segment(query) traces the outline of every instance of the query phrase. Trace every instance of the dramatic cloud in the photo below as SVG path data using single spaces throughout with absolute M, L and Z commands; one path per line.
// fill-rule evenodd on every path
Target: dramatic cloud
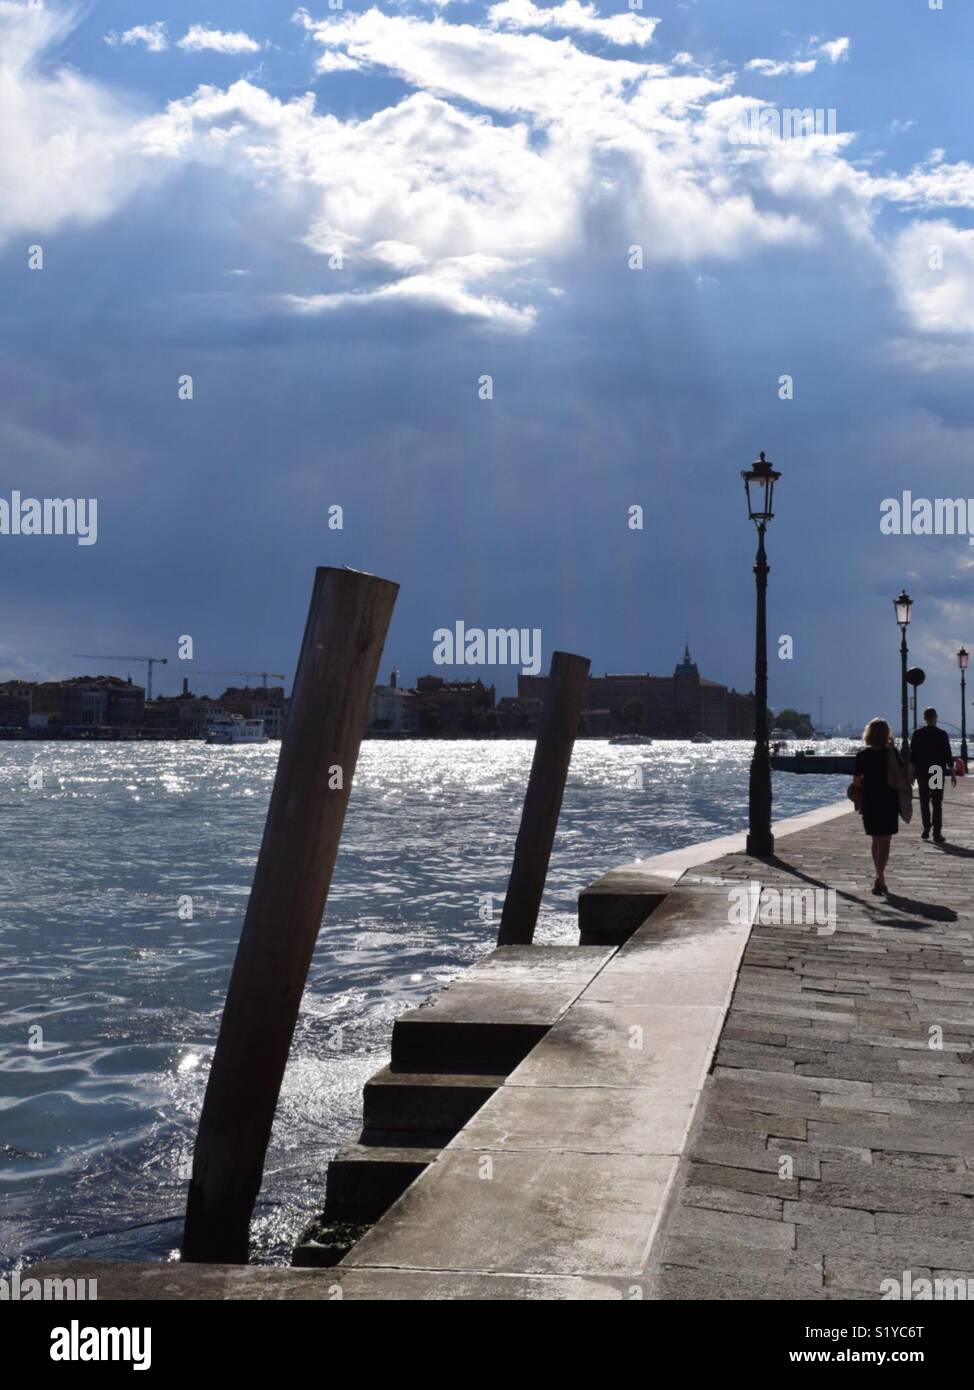
M 359 15 L 317 22 L 302 14 L 306 26 L 325 49 L 343 51 L 359 62 L 396 72 L 413 85 L 499 111 L 528 112 L 541 117 L 563 114 L 575 101 L 582 101 L 594 116 L 599 100 L 617 98 L 650 71 L 644 63 L 621 59 L 606 59 L 583 52 L 566 39 L 553 41 L 539 35 L 499 33 L 470 24 L 451 24 L 437 17 L 430 21 L 411 17 L 389 16 L 374 8 Z
M 68 222 L 91 223 L 108 216 L 137 185 L 152 176 L 152 170 L 135 150 L 132 115 L 101 86 L 64 67 L 51 71 L 43 62 L 48 50 L 70 32 L 72 19 L 64 13 L 0 0 L 0 182 L 0 245 L 15 233 L 43 234 Z
M 899 293 L 903 303 L 916 325 L 922 332 L 963 341 L 967 345 L 974 345 L 974 229 L 959 229 L 945 221 L 916 222 L 901 233 L 896 242 L 893 255 Z
M 178 42 L 178 47 L 188 52 L 198 52 L 206 50 L 226 54 L 254 53 L 260 51 L 262 45 L 243 32 L 226 32 L 212 29 L 204 25 L 194 24 Z
M 442 259 L 434 271 L 410 274 L 372 291 L 305 296 L 286 296 L 285 301 L 299 313 L 319 313 L 344 307 L 351 304 L 411 303 L 485 321 L 509 330 L 522 331 L 533 327 L 537 311 L 530 305 L 519 307 L 489 295 L 478 295 L 470 291 L 470 283 L 496 275 L 509 269 L 501 257 L 467 256 Z M 373 258 L 389 262 L 388 258 L 372 249 Z
M 420 305 L 518 333 L 534 327 L 556 299 L 572 293 L 570 266 L 609 249 L 621 264 L 636 243 L 648 262 L 700 263 L 753 257 L 769 246 L 809 247 L 842 237 L 890 279 L 892 296 L 913 332 L 931 335 L 960 332 L 969 292 L 970 257 L 966 233 L 954 232 L 952 265 L 931 285 L 920 279 L 912 261 L 917 224 L 891 239 L 877 228 L 877 207 L 886 202 L 930 212 L 974 206 L 974 167 L 946 161 L 941 151 L 905 174 L 880 174 L 854 163 L 852 133 L 742 147 L 731 138 L 732 125 L 759 98 L 736 92 L 734 73 L 688 73 L 689 53 L 669 64 L 587 52 L 568 39 L 527 30 L 571 30 L 644 48 L 659 21 L 631 14 L 602 18 L 594 5 L 571 0 L 543 10 L 530 0 L 500 0 L 481 24 L 369 11 L 315 19 L 302 9 L 293 16 L 318 46 L 318 71 L 394 74 L 412 89 L 408 95 L 365 116 L 343 119 L 318 109 L 311 93 L 283 102 L 251 81 L 201 87 L 155 114 L 137 117 L 73 70 L 52 70 L 40 60 L 70 26 L 63 14 L 0 1 L 0 110 L 8 136 L 0 160 L 0 237 L 27 227 L 38 234 L 67 220 L 92 221 L 111 213 L 139 184 L 201 164 L 249 185 L 287 244 L 302 244 L 319 258 L 320 281 L 283 295 L 265 287 L 262 303 L 305 315 L 380 305 Z M 249 36 L 193 25 L 177 45 L 186 52 L 251 53 L 261 46 Z M 835 63 L 848 55 L 849 39 L 812 40 L 789 67 L 799 73 L 822 56 Z M 125 32 L 117 43 L 165 41 L 162 21 Z M 749 71 L 761 74 L 778 60 L 751 59 Z

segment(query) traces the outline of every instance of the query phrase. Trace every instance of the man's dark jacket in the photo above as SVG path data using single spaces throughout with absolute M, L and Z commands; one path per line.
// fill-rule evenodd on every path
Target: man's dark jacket
M 911 742 L 911 762 L 918 777 L 927 775 L 932 767 L 942 767 L 948 776 L 953 770 L 953 761 L 949 738 L 945 731 L 935 726 L 928 725 L 919 729 L 913 734 Z

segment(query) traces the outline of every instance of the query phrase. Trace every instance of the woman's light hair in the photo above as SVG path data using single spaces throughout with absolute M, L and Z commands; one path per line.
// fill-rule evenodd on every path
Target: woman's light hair
M 887 747 L 891 741 L 891 732 L 889 724 L 886 720 L 878 717 L 870 720 L 863 730 L 863 742 L 869 747 Z

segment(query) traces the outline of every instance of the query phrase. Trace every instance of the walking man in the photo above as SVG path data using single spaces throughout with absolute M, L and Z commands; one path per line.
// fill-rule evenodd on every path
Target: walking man
M 956 778 L 953 773 L 953 759 L 948 734 L 937 726 L 937 711 L 930 706 L 923 711 L 924 726 L 913 733 L 910 752 L 914 776 L 917 780 L 922 820 L 922 839 L 929 840 L 932 827 L 934 841 L 939 844 L 945 843 L 942 827 L 944 778 L 949 775 L 952 788 L 956 786 Z

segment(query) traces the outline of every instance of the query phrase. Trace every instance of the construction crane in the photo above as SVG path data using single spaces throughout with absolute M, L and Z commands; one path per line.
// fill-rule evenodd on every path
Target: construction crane
M 268 678 L 273 678 L 282 682 L 286 679 L 285 674 L 272 672 L 209 670 L 194 669 L 194 674 L 205 675 L 237 676 L 252 677 L 260 676 L 263 688 L 267 689 Z
M 75 659 L 94 660 L 115 663 L 130 663 L 135 662 L 147 664 L 147 672 L 146 695 L 147 700 L 152 700 L 152 679 L 154 663 L 167 664 L 168 658 L 140 656 L 111 656 L 96 654 L 73 654 Z

